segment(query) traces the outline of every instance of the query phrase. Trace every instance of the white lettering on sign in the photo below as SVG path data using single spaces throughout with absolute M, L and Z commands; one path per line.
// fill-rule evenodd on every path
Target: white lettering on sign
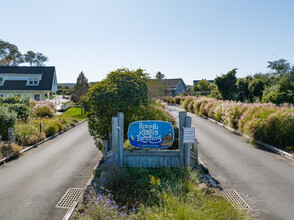
M 158 135 L 158 127 L 155 123 L 151 125 L 145 125 L 142 123 L 140 123 L 139 126 L 139 135 L 137 136 L 137 140 L 144 143 L 149 143 L 147 142 L 154 143 L 160 143 L 162 140 L 161 135 Z
M 195 128 L 188 127 L 184 127 L 183 142 L 185 144 L 190 143 L 194 143 L 195 135 Z

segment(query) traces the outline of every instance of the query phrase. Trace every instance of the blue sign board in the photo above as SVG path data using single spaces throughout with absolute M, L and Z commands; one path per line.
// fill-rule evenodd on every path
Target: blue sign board
M 167 148 L 171 146 L 173 142 L 174 138 L 174 131 L 172 126 L 171 123 L 162 121 L 138 121 L 130 124 L 128 132 L 128 139 L 131 145 L 132 146 L 138 148 L 156 148 L 154 149 L 163 148 Z

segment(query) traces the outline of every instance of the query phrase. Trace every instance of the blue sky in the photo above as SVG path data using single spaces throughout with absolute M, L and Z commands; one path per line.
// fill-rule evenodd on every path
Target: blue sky
M 267 62 L 283 58 L 294 64 L 293 52 L 294 48 L 294 1 L 287 0 L 208 0 L 204 1 L 192 0 L 116 0 L 95 1 L 53 0 L 44 1 L 36 0 L 21 1 L 12 0 L 2 2 L 0 15 L 1 25 L 0 39 L 17 45 L 22 53 L 31 50 L 42 53 L 50 58 L 46 66 L 56 66 L 58 82 L 75 82 L 78 75 L 82 70 L 90 81 L 98 81 L 104 78 L 108 72 L 124 66 L 131 69 L 142 68 L 153 76 L 160 70 L 167 78 L 177 78 L 182 77 L 187 84 L 192 84 L 193 79 L 212 79 L 234 68 L 238 68 L 237 77 L 241 77 L 258 72 L 267 72 Z

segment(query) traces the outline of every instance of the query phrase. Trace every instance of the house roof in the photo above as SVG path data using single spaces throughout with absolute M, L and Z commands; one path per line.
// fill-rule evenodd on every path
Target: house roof
M 183 81 L 182 78 L 179 78 L 175 79 L 164 79 L 162 80 L 162 84 L 166 86 L 166 89 L 176 89 L 177 85 L 181 82 L 179 81 Z
M 42 74 L 42 80 L 39 81 L 39 85 L 37 86 L 27 86 L 27 81 L 23 80 L 5 80 L 4 85 L 0 86 L 0 90 L 15 91 L 21 90 L 22 91 L 33 91 L 31 90 L 38 91 L 51 91 L 52 88 L 53 78 L 55 74 L 55 67 L 36 67 L 14 66 L 0 66 L 0 78 L 2 76 L 1 75 L 12 74 L 20 74 L 27 75 Z

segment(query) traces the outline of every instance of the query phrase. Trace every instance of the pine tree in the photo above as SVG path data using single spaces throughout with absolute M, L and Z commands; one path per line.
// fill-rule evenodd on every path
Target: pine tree
M 89 85 L 88 84 L 88 80 L 85 76 L 83 72 L 81 72 L 78 77 L 77 80 L 77 81 L 74 88 L 74 92 L 72 96 L 72 100 L 75 102 L 77 102 L 81 99 L 81 95 L 82 96 L 88 92 Z

